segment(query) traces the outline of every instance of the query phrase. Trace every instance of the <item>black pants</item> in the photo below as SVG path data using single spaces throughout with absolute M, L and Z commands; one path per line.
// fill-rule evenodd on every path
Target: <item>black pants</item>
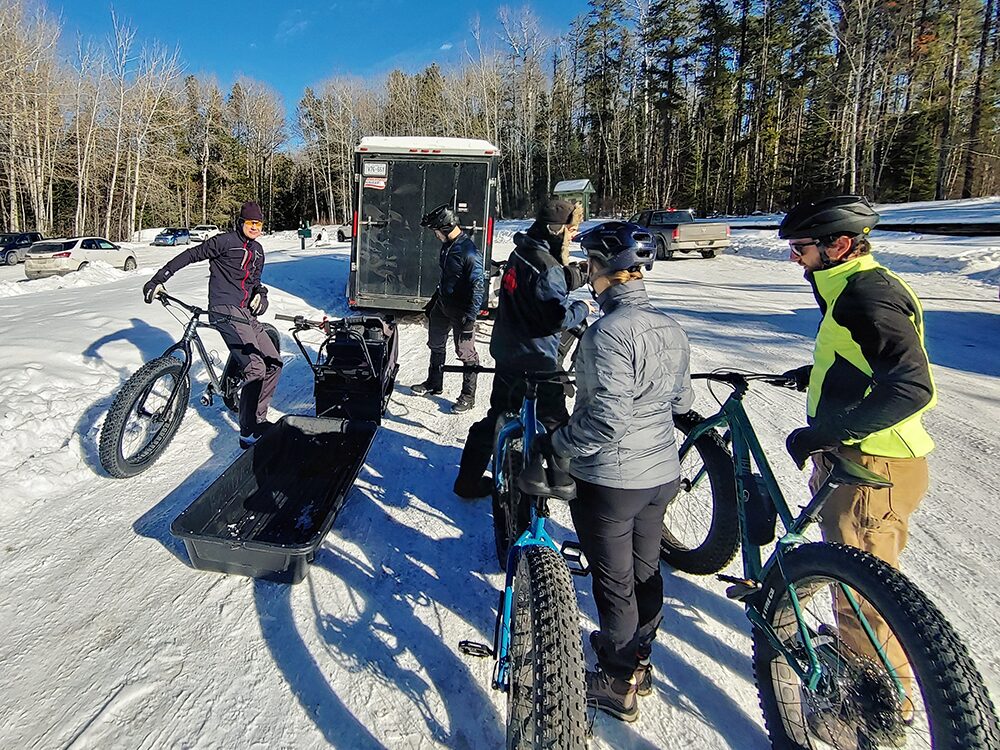
M 462 455 L 458 481 L 464 484 L 478 480 L 484 475 L 492 456 L 496 424 L 499 417 L 508 412 L 519 413 L 526 390 L 526 383 L 522 377 L 509 374 L 495 373 L 490 398 L 490 407 L 485 417 L 471 426 Z M 549 431 L 569 421 L 569 415 L 566 408 L 566 397 L 564 386 L 558 383 L 539 383 L 536 404 L 536 416 Z
M 652 489 L 630 490 L 605 487 L 577 479 L 577 498 L 569 505 L 581 547 L 591 567 L 594 597 L 598 610 L 600 629 L 597 651 L 599 665 L 609 676 L 629 680 L 638 665 L 640 654 L 647 656 L 660 623 L 663 600 L 663 580 L 658 566 L 662 524 L 666 507 L 678 491 L 679 479 Z
M 210 317 L 228 347 L 243 377 L 239 409 L 239 422 L 241 435 L 250 435 L 258 425 L 266 420 L 268 409 L 281 374 L 283 362 L 262 325 L 246 309 L 233 306 L 217 306 L 213 310 L 244 321 L 239 323 L 229 318 Z
M 439 368 L 446 362 L 446 347 L 449 331 L 453 334 L 454 345 L 457 357 L 465 365 L 479 365 L 479 359 L 475 344 L 475 335 L 469 338 L 462 338 L 462 320 L 449 316 L 440 303 L 438 302 L 432 306 L 428 316 L 428 346 L 431 351 L 430 365 L 427 382 L 437 389 L 443 386 L 443 373 Z M 472 397 L 476 395 L 477 373 L 464 373 L 461 394 Z

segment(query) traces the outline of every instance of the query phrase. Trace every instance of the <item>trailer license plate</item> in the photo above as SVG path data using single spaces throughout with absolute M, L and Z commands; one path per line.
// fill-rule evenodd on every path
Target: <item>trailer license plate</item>
M 366 161 L 363 165 L 363 175 L 367 177 L 387 177 L 387 162 Z

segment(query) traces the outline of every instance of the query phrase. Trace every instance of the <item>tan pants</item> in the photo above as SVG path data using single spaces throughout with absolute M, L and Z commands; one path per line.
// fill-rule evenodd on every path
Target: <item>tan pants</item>
M 900 554 L 908 541 L 908 518 L 919 504 L 928 487 L 928 471 L 926 458 L 888 458 L 864 454 L 856 449 L 844 446 L 838 450 L 841 455 L 892 481 L 892 488 L 882 489 L 844 485 L 836 489 L 821 510 L 820 525 L 825 540 L 854 546 L 872 554 L 898 569 Z M 905 655 L 897 640 L 891 636 L 887 625 L 871 606 L 861 602 L 862 611 L 887 653 L 909 695 L 913 686 L 912 674 Z M 845 596 L 838 593 L 835 605 L 838 628 L 843 643 L 858 653 L 875 657 L 875 652 Z M 831 465 L 821 454 L 813 455 L 814 470 L 809 485 L 814 494 L 826 479 Z

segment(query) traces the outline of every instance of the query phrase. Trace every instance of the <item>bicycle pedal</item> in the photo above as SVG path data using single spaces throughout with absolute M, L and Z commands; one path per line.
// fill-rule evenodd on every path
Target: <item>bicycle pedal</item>
M 721 581 L 733 584 L 726 589 L 726 594 L 727 598 L 738 600 L 742 600 L 760 591 L 760 584 L 756 581 L 749 579 L 744 579 L 722 574 L 717 574 L 716 578 Z
M 591 567 L 585 562 L 586 558 L 581 548 L 578 543 L 569 541 L 564 541 L 560 548 L 560 553 L 564 559 L 571 574 L 577 576 L 585 577 L 591 574 Z
M 494 657 L 494 651 L 484 644 L 466 640 L 459 642 L 459 651 L 465 655 L 481 658 L 490 657 Z

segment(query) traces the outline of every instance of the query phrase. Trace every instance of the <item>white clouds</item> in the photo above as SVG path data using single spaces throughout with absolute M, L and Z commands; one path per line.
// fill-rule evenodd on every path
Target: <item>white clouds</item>
M 439 49 L 443 51 L 446 51 L 452 49 L 453 45 L 453 44 L 449 42 L 445 42 L 447 43 L 442 44 Z

